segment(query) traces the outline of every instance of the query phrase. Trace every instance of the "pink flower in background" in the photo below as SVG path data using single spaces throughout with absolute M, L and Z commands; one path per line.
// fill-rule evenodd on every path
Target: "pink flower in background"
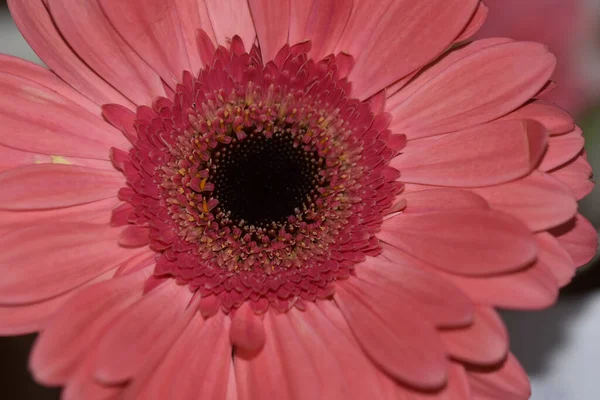
M 472 36 L 484 21 L 487 8 L 477 0 L 379 1 L 192 0 L 146 1 L 12 0 L 8 5 L 21 32 L 50 70 L 9 56 L 0 56 L 0 248 L 0 334 L 41 332 L 30 361 L 34 376 L 44 384 L 65 386 L 64 399 L 420 399 L 527 399 L 530 391 L 527 377 L 508 349 L 508 337 L 494 307 L 534 309 L 550 306 L 577 267 L 589 261 L 596 250 L 596 231 L 577 211 L 577 201 L 592 190 L 581 131 L 566 112 L 535 98 L 547 86 L 556 61 L 543 44 L 491 38 L 456 47 Z
M 558 60 L 556 69 L 552 79 L 556 81 L 558 86 L 544 98 L 574 113 L 583 111 L 588 102 L 599 94 L 598 85 L 589 85 L 584 76 L 584 69 L 582 65 L 585 61 L 584 46 L 585 41 L 591 41 L 595 36 L 588 11 L 584 0 L 486 0 L 485 2 L 491 11 L 485 23 L 476 36 L 480 38 L 495 37 L 509 37 L 517 40 L 534 41 L 547 44 L 552 52 L 557 55 Z

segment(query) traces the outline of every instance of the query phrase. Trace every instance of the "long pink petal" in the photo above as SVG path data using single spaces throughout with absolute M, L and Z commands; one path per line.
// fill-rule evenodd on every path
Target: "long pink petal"
M 265 63 L 274 59 L 278 51 L 288 42 L 288 38 L 290 19 L 290 0 L 248 0 L 249 5 L 257 35 L 263 59 Z
M 98 74 L 120 92 L 137 105 L 151 104 L 155 96 L 166 96 L 159 76 L 133 50 L 118 34 L 109 22 L 96 1 L 63 0 L 50 1 L 50 11 L 57 26 L 70 47 Z M 90 45 L 89 37 L 94 37 L 94 44 Z
M 108 159 L 108 150 L 111 146 L 124 148 L 128 148 L 127 141 L 121 133 L 95 115 L 53 90 L 27 79 L 5 73 L 0 73 L 0 144 L 18 149 L 37 153 L 99 159 Z
M 214 39 L 214 34 L 206 6 L 204 0 L 173 0 L 176 6 L 188 57 L 192 69 L 190 72 L 195 76 L 203 65 L 197 48 L 196 39 L 196 31 L 200 29 L 204 30 L 213 41 Z
M 520 219 L 533 231 L 540 231 L 548 229 L 566 222 L 577 214 L 577 202 L 568 187 L 548 174 L 535 171 L 527 177 L 521 179 L 496 186 L 474 189 L 474 192 L 486 199 L 492 208 L 503 211 Z
M 240 36 L 244 43 L 248 48 L 254 43 L 256 35 L 255 28 L 252 19 L 247 0 L 231 0 L 227 1 L 217 0 L 204 0 L 206 5 L 218 45 L 228 46 L 228 44 L 235 35 Z
M 570 255 L 567 251 L 554 236 L 547 232 L 542 232 L 535 235 L 538 246 L 538 262 L 543 264 L 552 274 L 560 287 L 567 285 L 575 274 L 576 266 Z
M 473 209 L 467 211 L 459 210 L 418 214 L 401 214 L 384 221 L 381 231 L 378 235 L 379 239 L 440 269 L 454 273 L 468 275 L 486 275 L 517 270 L 532 262 L 536 256 L 536 245 L 530 230 L 515 218 L 497 211 Z
M 390 91 L 386 103 L 386 109 L 392 112 L 400 105 L 405 102 L 429 81 L 437 76 L 457 62 L 482 50 L 490 47 L 512 42 L 512 39 L 502 38 L 492 38 L 475 41 L 448 52 L 441 57 L 434 63 L 426 68 L 402 87 L 399 91 Z M 393 124 L 401 122 L 399 121 L 393 122 Z
M 566 133 L 575 129 L 575 124 L 573 118 L 570 114 L 558 107 L 540 100 L 535 100 L 530 102 L 518 109 L 504 116 L 499 119 L 506 120 L 533 119 L 542 124 L 550 133 L 554 135 Z
M 573 220 L 568 222 L 563 225 L 550 231 L 569 254 L 576 266 L 581 266 L 586 264 L 591 261 L 595 254 L 598 246 L 598 235 L 596 230 L 592 224 L 584 217 L 579 213 Z
M 377 293 L 377 287 L 354 279 L 338 282 L 334 298 L 358 341 L 367 354 L 379 367 L 398 380 L 423 389 L 438 389 L 446 383 L 448 363 L 445 358 L 445 351 L 433 324 L 421 316 L 416 315 L 410 304 L 388 301 Z
M 486 48 L 458 61 L 427 82 L 406 101 L 391 111 L 395 121 L 390 125 L 390 129 L 406 134 L 409 139 L 435 135 L 466 128 L 493 120 L 519 107 L 533 96 L 546 83 L 553 71 L 556 61 L 554 56 L 543 46 L 535 43 L 521 42 L 512 42 Z
M 5 54 L 0 54 L 0 72 L 20 77 L 37 83 L 57 92 L 62 96 L 72 101 L 93 114 L 99 116 L 101 111 L 100 106 L 70 86 L 59 78 L 56 74 L 45 68 L 32 62 Z
M 124 310 L 142 297 L 144 283 L 151 274 L 151 269 L 147 268 L 141 271 L 106 281 L 80 291 L 65 304 L 49 322 L 48 326 L 40 335 L 33 350 L 30 362 L 30 367 L 38 380 L 47 384 L 55 385 L 64 383 L 75 373 L 88 346 L 99 339 L 107 325 Z
M 546 147 L 547 133 L 538 122 L 529 121 L 503 121 L 490 123 L 427 141 L 427 145 L 413 151 L 407 146 L 406 151 L 392 160 L 390 165 L 399 170 L 401 175 L 400 179 L 405 182 L 431 185 L 465 187 L 487 186 L 506 182 L 528 174 L 538 163 Z
M 467 25 L 461 33 L 455 40 L 455 42 L 459 43 L 472 38 L 483 25 L 486 20 L 489 13 L 489 9 L 482 0 L 478 5 L 478 6 Z
M 23 35 L 29 44 L 46 65 L 66 82 L 91 100 L 100 105 L 106 103 L 116 103 L 131 107 L 134 106 L 128 100 L 94 73 L 71 49 L 61 36 L 53 22 L 42 0 L 8 0 L 11 15 Z
M 63 164 L 34 164 L 17 168 L 0 173 L 0 185 L 3 189 L 0 193 L 0 209 L 9 210 L 25 210 L 48 209 L 78 205 L 115 197 L 119 189 L 124 186 L 124 177 L 115 171 L 109 171 Z
M 477 194 L 464 190 L 449 188 L 431 189 L 402 194 L 402 199 L 406 201 L 406 206 L 402 211 L 406 213 L 421 213 L 467 209 L 485 209 L 489 208 L 487 201 Z
M 237 354 L 235 360 L 239 396 L 240 400 L 250 400 L 267 398 L 309 400 L 319 398 L 337 400 L 352 398 L 382 398 L 377 379 L 376 370 L 355 341 L 339 310 L 331 301 L 325 301 L 318 304 L 308 304 L 304 312 L 293 309 L 286 314 L 277 315 L 270 313 L 266 314 L 265 323 L 268 332 L 266 346 L 259 354 L 252 358 Z
M 332 53 L 341 37 L 346 27 L 352 11 L 353 0 L 312 0 L 312 7 L 305 26 L 303 40 L 310 40 L 312 44 L 310 54 L 314 59 L 320 59 Z M 296 10 L 292 8 L 292 14 Z
M 562 166 L 549 172 L 554 177 L 568 186 L 577 200 L 579 200 L 590 194 L 594 187 L 594 182 L 591 180 L 592 176 L 592 169 L 590 165 L 583 155 L 582 155 Z
M 130 387 L 126 390 L 124 398 L 153 400 L 174 399 L 183 400 L 206 399 L 225 399 L 227 393 L 231 363 L 231 355 L 232 349 L 228 339 L 229 321 L 222 313 L 218 314 L 204 321 L 200 315 L 196 314 L 180 336 L 170 348 L 158 366 L 149 368 L 138 375 Z
M 529 267 L 512 273 L 482 277 L 462 276 L 451 273 L 437 272 L 458 288 L 477 304 L 519 309 L 539 309 L 547 307 L 555 302 L 558 294 L 558 284 L 552 273 L 541 264 L 537 263 Z M 398 257 L 399 250 L 386 245 L 383 253 L 390 261 Z M 434 267 L 415 261 L 412 263 L 420 265 L 424 269 L 435 271 Z M 406 257 L 404 254 L 399 257 Z
M 305 29 L 315 0 L 289 0 L 291 13 L 289 19 L 289 36 L 288 41 L 292 46 L 305 40 Z M 362 1 L 358 0 L 355 2 Z
M 187 287 L 178 285 L 175 281 L 170 279 L 145 295 L 112 323 L 99 345 L 97 366 L 95 375 L 99 381 L 106 383 L 122 383 L 132 378 L 144 367 L 146 362 L 166 352 L 188 324 L 194 314 L 194 308 L 188 308 L 192 295 Z
M 440 333 L 443 341 L 447 348 L 449 353 L 455 358 L 470 364 L 485 365 L 493 365 L 503 361 L 508 352 L 508 334 L 504 325 L 501 319 L 494 309 L 484 306 L 480 306 L 476 309 L 474 322 L 471 326 L 459 329 L 441 330 Z
M 464 326 L 472 323 L 474 308 L 473 304 L 466 295 L 438 274 L 430 272 L 419 267 L 419 263 L 407 257 L 398 254 L 389 262 L 381 258 L 369 258 L 364 262 L 356 266 L 356 276 L 367 285 L 376 288 L 372 296 L 381 296 L 381 301 L 389 301 L 390 303 L 410 305 L 414 312 L 433 322 L 437 327 L 449 327 Z
M 399 0 L 392 3 L 373 30 L 355 30 L 355 34 L 369 36 L 369 40 L 357 39 L 367 45 L 360 53 L 348 52 L 358 60 L 348 79 L 353 82 L 353 94 L 360 99 L 365 99 L 431 61 L 447 48 L 467 24 L 479 1 L 475 0 L 435 0 L 427 1 Z M 356 23 L 363 23 L 357 19 Z
M 15 230 L 2 237 L 1 242 L 0 267 L 3 278 L 0 282 L 0 302 L 15 303 L 33 302 L 59 295 L 79 286 L 116 267 L 135 253 L 119 247 L 115 241 L 119 230 L 105 225 L 75 223 L 62 223 L 58 224 L 41 224 Z
M 6 146 L 0 145 L 0 172 L 27 165 L 34 164 L 50 163 L 67 164 L 105 170 L 114 170 L 114 167 L 110 161 L 106 160 L 100 160 L 84 158 L 80 158 L 58 155 L 50 155 L 20 150 Z
M 510 400 L 526 400 L 530 398 L 531 390 L 529 380 L 526 373 L 512 354 L 509 354 L 507 360 L 499 367 L 490 371 L 482 371 L 468 370 L 468 376 L 474 399 L 483 400 L 512 399 Z
M 174 89 L 176 84 L 181 81 L 183 72 L 191 69 L 184 40 L 177 10 L 174 4 L 174 0 L 156 1 L 149 2 L 141 0 L 122 1 L 118 0 L 99 0 L 102 9 L 118 32 L 137 53 L 157 72 L 167 85 Z
M 570 161 L 580 154 L 584 146 L 584 139 L 580 128 L 576 127 L 572 132 L 563 135 L 551 137 L 548 143 L 548 148 L 538 168 L 543 171 L 548 171 L 556 168 Z

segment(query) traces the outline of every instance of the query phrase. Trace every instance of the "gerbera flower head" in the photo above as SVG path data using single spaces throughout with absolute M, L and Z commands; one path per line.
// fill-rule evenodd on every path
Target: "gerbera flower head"
M 11 11 L 25 37 L 50 70 L 5 55 L 0 58 L 2 185 L 0 200 L 2 239 L 0 298 L 0 333 L 13 334 L 42 331 L 31 357 L 31 370 L 41 383 L 64 386 L 65 399 L 127 398 L 302 399 L 527 399 L 528 379 L 507 348 L 507 333 L 493 307 L 536 309 L 553 304 L 558 290 L 596 251 L 596 231 L 577 211 L 577 202 L 592 188 L 580 130 L 566 112 L 536 98 L 547 90 L 556 60 L 543 45 L 500 38 L 469 42 L 488 12 L 479 0 L 376 1 L 206 0 L 137 1 L 9 0 Z

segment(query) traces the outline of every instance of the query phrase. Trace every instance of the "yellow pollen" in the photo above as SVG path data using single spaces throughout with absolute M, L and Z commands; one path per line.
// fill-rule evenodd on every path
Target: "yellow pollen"
M 202 208 L 204 213 L 208 213 L 209 209 L 208 211 L 208 206 L 206 200 L 207 199 L 203 199 L 203 201 Z
M 200 189 L 203 190 L 206 184 L 207 180 L 206 177 L 204 180 L 203 178 L 200 184 Z

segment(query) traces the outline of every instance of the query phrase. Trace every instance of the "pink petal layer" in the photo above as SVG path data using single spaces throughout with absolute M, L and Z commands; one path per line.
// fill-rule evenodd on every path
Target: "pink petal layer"
M 476 309 L 474 322 L 471 326 L 460 329 L 444 330 L 440 331 L 442 339 L 447 348 L 449 353 L 455 358 L 470 364 L 485 365 L 493 365 L 503 361 L 508 353 L 508 334 L 502 321 L 496 312 L 492 308 L 480 306 Z
M 553 135 L 566 133 L 572 131 L 575 127 L 573 117 L 565 111 L 558 107 L 540 100 L 534 100 L 501 118 L 504 120 L 509 120 L 532 119 L 537 121 L 540 123 Z
M 192 70 L 190 72 L 195 76 L 203 65 L 196 44 L 196 31 L 200 29 L 204 30 L 214 42 L 214 34 L 206 6 L 205 1 L 201 0 L 174 0 L 182 31 L 183 38 L 185 43 L 187 53 Z
M 425 145 L 413 150 L 408 145 L 405 152 L 391 161 L 390 165 L 399 170 L 402 182 L 444 186 L 470 187 L 487 186 L 506 182 L 528 174 L 539 161 L 545 149 L 548 134 L 539 123 L 529 121 L 506 121 L 490 123 L 427 141 Z
M 466 209 L 485 209 L 489 208 L 488 203 L 480 196 L 474 193 L 465 190 L 461 190 L 446 188 L 440 189 L 430 189 L 404 194 L 402 194 L 402 199 L 406 201 L 406 207 L 403 211 L 406 213 L 423 213 L 441 211 L 459 210 Z
M 406 134 L 409 139 L 434 135 L 466 128 L 493 120 L 517 108 L 528 100 L 546 83 L 554 69 L 556 59 L 544 46 L 535 43 L 521 42 L 512 42 L 486 48 L 456 62 L 426 83 L 409 99 L 395 109 L 390 111 L 397 123 L 390 125 L 393 130 Z
M 276 54 L 288 41 L 288 37 L 290 18 L 290 0 L 249 0 L 248 2 L 258 38 L 263 59 L 266 62 L 274 60 Z
M 106 225 L 75 223 L 62 223 L 60 224 L 38 224 L 27 228 L 17 229 L 2 237 L 0 244 L 3 251 L 0 255 L 0 268 L 3 278 L 0 282 L 0 302 L 15 303 L 33 302 L 59 295 L 77 287 L 116 267 L 134 253 L 119 247 L 115 241 L 119 231 Z
M 474 398 L 480 400 L 495 400 L 499 399 L 526 400 L 530 398 L 531 390 L 529 380 L 525 372 L 513 355 L 509 354 L 507 360 L 498 368 L 487 371 L 476 371 L 472 370 L 468 371 L 468 376 Z
M 0 192 L 0 209 L 9 210 L 25 210 L 48 209 L 78 205 L 115 197 L 119 189 L 125 185 L 123 176 L 117 172 L 62 164 L 35 164 L 17 168 L 0 173 L 0 185 L 5 189 Z
M 107 159 L 108 150 L 111 146 L 127 148 L 127 142 L 122 134 L 99 118 L 57 92 L 45 86 L 17 76 L 0 72 L 0 144 L 18 149 L 37 153 L 99 159 Z
M 419 262 L 409 257 L 402 257 L 402 254 L 396 254 L 394 258 L 389 262 L 381 258 L 370 258 L 356 267 L 356 275 L 365 285 L 376 288 L 371 296 L 380 296 L 379 301 L 386 301 L 396 304 L 403 304 L 411 307 L 414 312 L 431 321 L 438 327 L 449 327 L 464 326 L 472 323 L 474 308 L 469 298 L 462 292 L 438 274 L 430 272 L 420 267 Z
M 28 43 L 47 66 L 71 86 L 98 104 L 113 103 L 132 106 L 129 101 L 92 71 L 73 51 L 61 36 L 54 24 L 42 0 L 9 0 L 8 4 L 12 17 Z
M 256 34 L 247 0 L 232 0 L 228 1 L 216 0 L 204 0 L 206 5 L 218 45 L 228 46 L 227 45 L 235 35 L 239 35 L 248 48 L 254 43 Z
M 0 54 L 0 72 L 20 77 L 37 83 L 50 89 L 55 91 L 65 98 L 69 99 L 94 115 L 100 115 L 100 106 L 74 89 L 62 80 L 54 73 L 47 69 L 31 62 L 5 54 Z
M 578 214 L 573 220 L 566 223 L 562 226 L 558 227 L 551 231 L 558 241 L 564 248 L 568 252 L 576 266 L 581 266 L 591 261 L 595 254 L 598 246 L 598 235 L 596 230 L 592 224 L 582 215 Z
M 459 43 L 469 39 L 476 34 L 483 25 L 489 13 L 489 9 L 483 1 L 479 3 L 477 8 L 471 19 L 463 31 L 455 41 Z
M 51 15 L 63 36 L 69 44 L 77 53 L 92 69 L 135 104 L 139 105 L 150 104 L 155 96 L 166 96 L 160 78 L 133 50 L 118 34 L 109 22 L 96 1 L 84 2 L 77 0 L 61 0 L 51 2 Z M 89 37 L 95 37 L 94 45 L 90 46 Z
M 226 399 L 230 374 L 232 349 L 228 339 L 229 320 L 221 313 L 204 321 L 200 315 L 196 314 L 181 335 L 169 349 L 167 353 L 156 368 L 152 367 L 148 368 L 139 374 L 125 393 L 125 398 L 135 399 L 156 400 L 172 399 L 183 400 L 208 399 Z
M 96 372 L 96 378 L 105 383 L 122 383 L 132 378 L 144 368 L 146 363 L 164 354 L 185 328 L 193 316 L 195 309 L 188 308 L 192 295 L 187 287 L 178 285 L 174 280 L 168 280 L 145 295 L 112 323 L 99 345 Z
M 398 380 L 423 389 L 437 389 L 445 384 L 447 377 L 447 363 L 443 346 L 433 324 L 427 320 L 415 316 L 414 311 L 409 304 L 383 298 L 378 291 L 378 287 L 353 279 L 340 281 L 336 287 L 335 299 L 356 338 L 368 356 L 383 370 Z
M 177 11 L 173 4 L 173 0 L 148 2 L 144 1 L 99 0 L 102 9 L 118 32 L 137 53 L 157 72 L 167 85 L 174 89 L 176 84 L 181 80 L 183 71 L 191 69 Z
M 53 163 L 64 164 L 68 164 L 105 170 L 114 170 L 112 163 L 106 160 L 98 160 L 85 158 L 67 157 L 59 155 L 49 155 L 19 150 L 6 146 L 0 145 L 0 172 L 19 167 L 32 164 Z
M 237 348 L 250 353 L 259 351 L 264 346 L 265 340 L 265 332 L 262 320 L 259 316 L 256 315 L 248 303 L 246 302 L 238 309 L 235 312 L 231 318 L 232 322 L 231 326 L 230 335 L 231 343 Z
M 503 211 L 520 219 L 533 231 L 540 231 L 548 229 L 567 221 L 577 214 L 577 202 L 568 187 L 549 175 L 541 172 L 534 172 L 527 177 L 501 185 L 478 189 L 474 189 L 475 193 L 486 199 L 492 208 Z
M 305 26 L 303 40 L 311 40 L 312 46 L 311 47 L 310 56 L 318 60 L 332 53 L 333 52 L 345 29 L 351 14 L 353 0 L 312 0 L 312 7 Z
M 570 161 L 580 154 L 584 146 L 584 139 L 580 128 L 576 127 L 572 132 L 563 135 L 551 137 L 548 143 L 548 148 L 538 168 L 543 171 L 548 171 L 558 167 Z
M 41 333 L 34 347 L 30 363 L 30 367 L 38 380 L 48 385 L 64 384 L 75 373 L 82 360 L 82 356 L 86 351 L 88 346 L 98 340 L 108 324 L 124 310 L 142 297 L 144 283 L 151 273 L 151 269 L 147 268 L 145 270 L 98 284 L 80 291 L 67 302 L 50 321 L 46 329 Z
M 551 272 L 560 288 L 570 282 L 575 273 L 576 267 L 571 257 L 564 247 L 560 243 L 556 238 L 547 232 L 542 232 L 535 235 L 538 246 L 538 262 L 544 265 L 547 270 Z
M 336 306 L 330 300 L 317 304 L 309 303 L 304 313 L 294 309 L 285 314 L 276 315 L 270 312 L 265 315 L 265 325 L 267 332 L 267 340 L 264 348 L 255 358 L 247 358 L 237 353 L 234 361 L 238 390 L 240 400 L 250 400 L 271 398 L 285 400 L 311 400 L 319 398 L 337 400 L 352 398 L 363 399 L 381 399 L 382 395 L 378 383 L 376 370 L 357 345 L 348 327 Z
M 594 182 L 591 181 L 592 175 L 592 169 L 591 167 L 583 155 L 582 155 L 569 162 L 569 163 L 549 172 L 554 177 L 568 186 L 577 200 L 579 200 L 590 194 L 594 187 Z
M 517 270 L 533 261 L 536 256 L 536 245 L 531 232 L 519 221 L 503 213 L 495 211 L 474 209 L 469 211 L 458 210 L 447 212 L 436 212 L 420 214 L 401 214 L 384 221 L 381 231 L 378 235 L 380 239 L 396 248 L 436 267 L 454 273 L 468 275 L 487 275 Z
M 399 0 L 392 3 L 375 27 L 374 31 L 359 31 L 358 35 L 367 35 L 371 38 L 365 43 L 366 47 L 359 54 L 349 53 L 357 58 L 357 63 L 349 78 L 353 83 L 353 94 L 360 99 L 365 99 L 431 61 L 446 49 L 465 27 L 478 4 L 478 0 L 433 0 L 425 2 L 417 2 L 410 0 Z

